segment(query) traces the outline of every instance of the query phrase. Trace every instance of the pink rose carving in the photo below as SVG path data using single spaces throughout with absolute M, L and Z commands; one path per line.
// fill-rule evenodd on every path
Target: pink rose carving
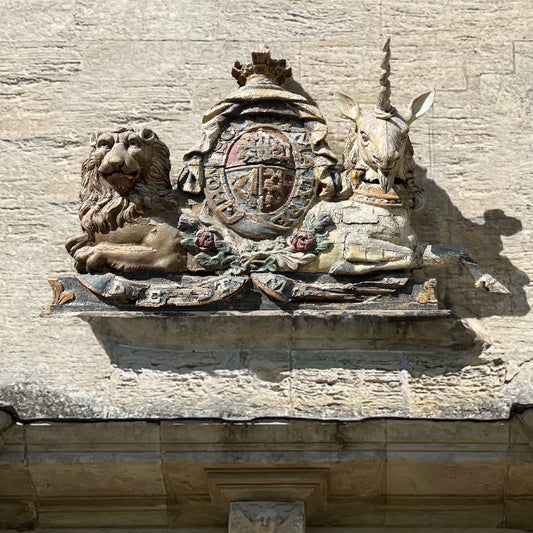
M 316 241 L 313 232 L 305 229 L 301 229 L 288 238 L 287 244 L 290 246 L 299 252 L 305 252 L 310 250 L 315 245 Z
M 197 232 L 195 238 L 195 244 L 198 249 L 202 252 L 206 252 L 214 249 L 216 241 L 218 240 L 220 236 L 216 230 L 207 228 L 209 229 L 202 229 Z

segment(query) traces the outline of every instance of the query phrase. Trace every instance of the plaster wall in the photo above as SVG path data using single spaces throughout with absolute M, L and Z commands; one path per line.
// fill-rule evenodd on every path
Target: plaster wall
M 201 416 L 239 415 L 226 405 L 242 406 L 245 416 L 279 416 L 270 407 L 283 405 L 283 415 L 352 418 L 379 416 L 454 418 L 506 418 L 513 404 L 533 404 L 533 368 L 530 277 L 533 271 L 533 196 L 531 184 L 531 73 L 533 66 L 532 14 L 528 0 L 491 3 L 481 0 L 396 2 L 391 0 L 288 1 L 223 0 L 174 1 L 4 0 L 0 9 L 0 141 L 2 160 L 0 171 L 0 404 L 14 406 L 21 418 L 58 417 L 99 418 L 187 416 L 184 406 L 209 396 Z M 315 100 L 329 123 L 329 143 L 339 157 L 350 124 L 337 111 L 333 96 L 335 89 L 355 95 L 363 106 L 372 106 L 379 72 L 380 48 L 385 35 L 392 35 L 392 103 L 402 111 L 413 97 L 435 86 L 437 93 L 434 109 L 411 127 L 420 183 L 427 191 L 427 207 L 418 215 L 417 226 L 421 240 L 464 245 L 513 292 L 508 299 L 475 291 L 467 274 L 456 267 L 438 274 L 441 292 L 447 306 L 475 332 L 483 349 L 470 357 L 458 357 L 453 349 L 423 356 L 400 346 L 395 360 L 373 353 L 352 353 L 348 359 L 364 363 L 328 365 L 328 346 L 302 342 L 297 353 L 278 339 L 258 358 L 241 346 L 213 343 L 208 351 L 184 360 L 175 347 L 166 347 L 164 366 L 154 354 L 135 364 L 116 364 L 85 322 L 71 318 L 43 319 L 38 317 L 51 295 L 46 279 L 74 269 L 63 245 L 65 237 L 78 231 L 77 209 L 80 167 L 89 150 L 90 132 L 130 124 L 152 127 L 171 149 L 174 180 L 180 171 L 182 154 L 198 140 L 202 113 L 236 87 L 229 71 L 235 59 L 248 59 L 250 50 L 265 41 L 275 57 L 286 57 L 293 69 L 295 81 Z M 249 341 L 250 347 L 275 326 L 267 317 Z M 122 342 L 122 348 L 135 358 L 135 343 Z M 155 329 L 148 329 L 140 344 L 149 344 Z M 391 347 L 399 333 L 387 329 Z M 284 367 L 278 372 L 276 363 L 282 350 Z

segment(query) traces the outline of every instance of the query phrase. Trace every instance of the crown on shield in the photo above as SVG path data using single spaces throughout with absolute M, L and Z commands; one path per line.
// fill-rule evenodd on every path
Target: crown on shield
M 292 69 L 288 67 L 285 59 L 272 59 L 267 45 L 262 45 L 256 50 L 251 53 L 252 59 L 251 63 L 247 62 L 243 63 L 236 61 L 232 70 L 232 75 L 238 82 L 240 86 L 244 86 L 253 75 L 261 75 L 268 78 L 278 85 L 282 85 L 284 82 L 292 77 Z

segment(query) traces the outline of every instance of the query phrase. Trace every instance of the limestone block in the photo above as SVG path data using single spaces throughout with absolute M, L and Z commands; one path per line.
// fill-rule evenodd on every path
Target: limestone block
M 333 41 L 316 41 L 312 40 L 303 47 L 301 53 L 301 65 L 302 79 L 301 83 L 306 87 L 309 83 L 310 90 L 314 91 L 317 85 L 331 85 L 331 79 L 342 80 L 343 87 L 356 98 L 360 97 L 359 93 L 371 92 L 375 100 L 375 91 L 370 88 L 375 86 L 376 76 L 379 76 L 379 65 L 381 61 L 380 52 L 380 41 L 375 39 L 375 53 L 369 54 L 364 62 L 357 59 L 362 42 L 358 40 L 341 42 Z
M 509 498 L 505 505 L 505 513 L 506 525 L 511 528 L 522 528 L 526 531 L 531 528 L 531 524 L 533 523 L 533 498 L 523 497 L 519 498 Z
M 19 528 L 32 529 L 36 521 L 36 509 L 32 501 L 25 502 L 4 500 L 0 497 L 0 527 L 10 530 Z
M 349 418 L 360 418 L 382 416 L 384 412 L 381 401 L 375 401 L 376 397 L 385 398 L 388 406 L 397 412 L 399 416 L 407 416 L 408 408 L 403 400 L 405 392 L 401 376 L 378 370 L 368 370 L 351 368 L 333 373 L 326 370 L 323 365 L 303 363 L 301 357 L 295 357 L 296 368 L 309 364 L 308 368 L 295 370 L 293 389 L 293 403 L 295 413 L 299 416 L 312 416 L 311 412 L 316 410 L 324 418 L 337 418 L 341 416 Z M 327 393 L 323 394 L 316 386 L 327 386 Z M 356 396 L 351 393 L 356 390 L 360 391 Z M 307 355 L 305 361 L 310 359 Z M 363 359 L 360 364 L 365 364 Z
M 33 492 L 30 475 L 27 466 L 23 464 L 22 458 L 17 461 L 6 463 L 3 457 L 0 463 L 0 478 L 3 482 L 0 486 L 0 502 L 2 497 L 25 496 L 31 496 Z
M 168 523 L 167 503 L 163 498 L 159 501 L 154 498 L 147 500 L 140 498 L 126 498 L 122 497 L 114 500 L 105 498 L 101 500 L 79 498 L 70 500 L 58 499 L 44 499 L 39 507 L 39 523 L 44 528 L 58 528 L 75 531 L 79 528 L 89 527 L 94 528 L 119 528 L 129 523 L 134 528 L 164 528 Z
M 138 497 L 160 495 L 165 495 L 163 476 L 159 464 L 159 428 L 157 424 L 139 423 L 132 425 L 99 423 L 78 427 L 73 427 L 67 424 L 61 426 L 45 424 L 36 424 L 27 430 L 28 464 L 36 494 L 45 498 L 56 499 L 75 496 L 89 498 L 95 494 L 104 494 L 114 497 L 133 494 Z M 112 449 L 127 438 L 133 443 L 118 462 Z M 82 444 L 84 451 L 83 458 L 79 460 L 79 444 L 73 448 L 67 443 L 75 441 Z M 51 456 L 48 452 L 51 447 L 55 451 Z
M 385 453 L 375 452 L 359 452 L 357 458 L 352 460 L 341 460 L 338 464 L 332 465 L 329 469 L 330 489 L 330 493 L 340 499 L 349 495 L 361 501 L 367 501 L 369 502 L 379 500 L 385 489 L 386 477 Z
M 491 424 L 478 425 L 457 421 L 453 424 L 436 427 L 432 427 L 424 420 L 413 421 L 398 421 L 387 424 L 387 449 L 397 451 L 408 448 L 415 443 L 424 443 L 425 447 L 432 449 L 433 443 L 439 443 L 435 449 L 439 450 L 443 443 L 448 443 L 456 450 L 469 450 L 474 449 L 481 452 L 485 449 L 496 450 L 506 454 L 509 445 L 510 427 L 506 422 L 495 422 Z
M 120 372 L 117 390 L 112 399 L 116 416 L 134 409 L 138 416 L 149 416 L 155 412 L 162 416 L 198 416 L 210 412 L 226 413 L 222 416 L 244 418 L 257 416 L 267 404 L 271 412 L 281 416 L 288 415 L 289 360 L 284 333 L 289 326 L 285 318 L 278 319 L 268 339 L 261 334 L 262 323 L 257 316 L 244 317 L 236 322 L 228 318 L 221 320 L 207 316 L 203 319 L 185 322 L 181 319 L 138 321 L 120 320 L 94 320 L 92 324 L 114 361 L 125 370 Z M 139 403 L 130 393 L 144 389 L 151 397 L 150 401 Z M 156 382 L 161 390 L 156 396 L 151 393 Z M 249 334 L 253 334 L 255 349 L 250 349 Z M 155 337 L 160 339 L 156 346 L 152 343 Z M 205 331 L 211 332 L 207 337 Z
M 41 1 L 37 0 L 24 1 L 16 0 L 7 0 L 3 7 L 5 13 L 10 15 L 2 17 L 1 30 L 3 41 L 20 42 L 28 41 L 37 42 L 60 43 L 71 42 L 75 35 L 75 0 L 60 1 L 52 0 L 47 4 L 45 13 L 43 13 Z
M 483 453 L 473 451 L 469 456 L 469 467 L 454 452 L 448 452 L 445 458 L 429 466 L 428 461 L 431 452 L 414 452 L 409 459 L 409 467 L 405 468 L 405 455 L 398 452 L 389 452 L 387 456 L 387 486 L 390 491 L 391 495 L 415 495 L 422 492 L 429 495 L 444 495 L 451 494 L 476 496 L 499 494 L 503 489 L 505 477 L 506 461 L 506 455 L 502 453 L 500 458 L 492 456 L 489 460 L 485 459 Z M 475 467 L 476 475 L 470 469 Z
M 516 498 L 516 501 L 531 493 L 533 489 L 533 473 L 532 469 L 533 459 L 532 445 L 533 441 L 533 418 L 530 412 L 526 411 L 515 417 L 514 422 L 510 427 L 510 437 L 509 448 L 511 460 L 509 467 L 509 480 L 507 486 L 507 492 L 511 498 Z M 513 508 L 513 504 L 511 504 L 511 509 Z
M 215 532 L 221 531 L 227 532 L 227 513 L 220 510 L 212 505 L 208 497 L 204 498 L 198 496 L 193 500 L 187 500 L 183 501 L 177 500 L 170 500 L 168 507 L 168 525 L 178 531 L 193 531 L 200 528 L 200 531 L 210 531 L 212 527 Z
M 13 42 L 4 44 L 2 57 L 0 61 L 0 71 L 4 85 L 3 89 L 2 100 L 6 100 L 11 96 L 20 95 L 33 84 L 40 83 L 46 85 L 50 82 L 68 81 L 73 76 L 81 70 L 81 63 L 82 53 L 80 49 L 74 46 L 62 47 L 54 47 L 48 46 L 44 43 L 37 43 L 33 39 L 31 43 L 22 42 L 19 46 L 15 46 Z
M 519 497 L 531 493 L 533 486 L 533 453 L 529 452 L 522 452 L 515 457 L 509 471 L 509 481 L 507 487 L 508 494 L 512 497 Z
M 171 83 L 175 86 L 183 86 L 192 72 L 184 62 L 184 42 L 175 40 L 150 41 L 127 39 L 116 41 L 111 33 L 109 40 L 100 39 L 89 42 L 84 46 L 82 79 L 89 81 L 93 79 L 95 83 L 99 80 L 113 81 L 119 85 L 126 83 L 130 85 L 136 82 L 145 85 L 156 85 L 162 89 L 161 85 Z M 127 72 L 126 81 L 124 78 Z
M 124 9 L 124 4 L 119 0 L 113 0 L 102 6 L 98 6 L 87 0 L 76 3 L 76 18 L 80 27 L 80 37 L 84 40 L 108 39 L 129 40 L 133 39 L 150 40 L 162 37 L 166 40 L 212 40 L 215 36 L 216 26 L 213 22 L 217 16 L 218 3 L 214 0 L 201 0 L 195 3 L 195 8 L 190 10 L 190 4 L 183 0 L 169 4 L 162 0 L 148 4 L 131 4 L 128 9 Z
M 0 502 L 2 498 L 17 497 L 26 497 L 30 500 L 33 490 L 32 483 L 25 460 L 24 428 L 21 424 L 15 423 L 8 414 L 4 412 L 0 412 L 0 481 Z M 6 515 L 13 513 L 25 515 L 28 508 L 25 503 L 22 507 L 14 506 L 10 512 L 5 511 Z M 9 502 L 7 501 L 1 505 L 9 506 Z
M 517 41 L 513 42 L 513 46 L 515 69 L 516 73 L 525 73 L 530 70 L 533 65 L 533 46 L 532 41 L 526 40 L 524 41 Z
M 323 529 L 340 532 L 343 528 L 343 524 L 355 524 L 364 531 L 370 531 L 374 530 L 381 531 L 387 531 L 382 529 L 386 524 L 386 515 L 383 511 L 383 502 L 379 500 L 360 500 L 351 501 L 348 506 L 343 502 L 338 502 L 333 500 L 326 510 L 322 515 L 322 521 L 319 523 L 322 527 L 317 530 Z M 313 531 L 314 528 L 309 528 L 308 531 Z
M 386 524 L 398 524 L 399 528 L 409 526 L 416 529 L 434 526 L 434 531 L 438 531 L 436 524 L 442 527 L 451 528 L 463 527 L 468 528 L 473 528 L 490 531 L 496 527 L 498 532 L 504 518 L 504 506 L 500 504 L 479 505 L 466 508 L 452 498 L 445 498 L 437 500 L 433 498 L 424 499 L 418 498 L 410 503 L 407 510 L 393 509 L 398 500 L 391 498 L 390 500 L 392 509 L 387 511 Z
M 236 2 L 221 4 L 221 10 L 217 38 L 225 40 L 232 40 L 236 39 L 253 40 L 256 36 L 256 29 L 260 28 L 262 40 L 279 39 L 297 41 L 309 38 L 309 28 L 312 24 L 314 39 L 353 39 L 354 24 L 357 24 L 359 40 L 364 36 L 374 38 L 374 34 L 370 30 L 378 14 L 378 6 L 359 1 L 355 3 L 347 0 L 337 2 L 334 10 L 328 2 L 301 2 L 296 4 L 287 0 L 276 2 L 272 0 L 256 4 L 252 4 L 240 0 Z

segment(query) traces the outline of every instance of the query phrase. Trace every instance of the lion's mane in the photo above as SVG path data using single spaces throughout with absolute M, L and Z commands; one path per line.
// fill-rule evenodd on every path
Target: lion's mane
M 79 216 L 82 228 L 92 242 L 96 233 L 107 233 L 134 221 L 137 217 L 145 215 L 147 211 L 152 211 L 163 208 L 176 208 L 176 202 L 173 195 L 170 179 L 170 171 L 171 167 L 169 150 L 165 144 L 155 136 L 152 146 L 151 159 L 147 169 L 143 169 L 139 180 L 127 194 L 121 195 L 99 174 L 98 170 L 104 156 L 94 149 L 82 166 L 82 186 L 80 194 L 80 201 Z M 112 133 L 118 133 L 128 130 L 124 129 Z

